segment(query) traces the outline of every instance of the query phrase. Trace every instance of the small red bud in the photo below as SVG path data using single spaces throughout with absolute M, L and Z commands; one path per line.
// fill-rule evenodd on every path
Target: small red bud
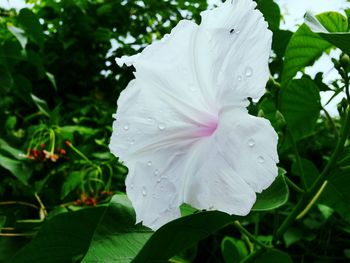
M 72 146 L 72 143 L 68 140 L 67 141 L 66 139 L 65 144 L 70 147 Z

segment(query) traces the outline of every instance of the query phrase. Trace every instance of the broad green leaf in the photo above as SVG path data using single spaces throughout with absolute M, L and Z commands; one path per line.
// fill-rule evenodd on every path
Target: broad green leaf
M 112 203 L 106 211 L 99 224 L 95 232 L 87 253 L 82 262 L 117 262 L 124 263 L 131 262 L 132 260 L 151 236 L 154 232 L 139 224 L 135 226 L 135 215 L 130 202 L 125 195 L 117 195 L 112 198 Z
M 288 86 L 284 87 L 281 91 L 279 105 L 280 103 L 280 109 L 287 123 L 287 125 L 295 140 L 306 137 L 312 133 L 321 109 L 320 96 L 318 89 L 314 81 L 309 78 L 305 76 L 300 79 L 292 80 Z
M 137 256 L 132 262 L 136 263 L 161 262 L 165 262 L 174 255 L 187 248 L 227 225 L 231 223 L 238 218 L 218 211 L 209 211 L 207 212 L 201 212 L 180 218 L 165 225 L 156 231 L 144 246 Z
M 11 146 L 4 140 L 0 138 L 0 149 L 3 150 L 8 153 L 13 157 L 17 159 L 22 159 L 24 158 L 20 156 L 23 155 L 23 152 Z
M 326 50 L 330 48 L 332 44 L 325 40 L 320 36 L 318 34 L 311 31 L 306 24 L 302 24 L 299 28 L 293 35 L 289 42 L 285 53 L 285 57 L 282 74 L 282 86 L 286 86 L 290 80 L 294 77 L 297 72 L 301 70 L 306 66 L 310 65 Z M 344 32 L 344 28 L 346 28 L 346 21 L 338 20 L 341 15 L 335 12 L 327 12 L 316 16 L 325 28 L 326 28 L 331 32 Z
M 3 91 L 1 92 L 7 91 L 12 87 L 13 83 L 13 79 L 11 74 L 4 66 L 0 65 L 0 92 Z
M 305 22 L 314 33 L 318 33 L 322 38 L 326 40 L 330 43 L 339 48 L 344 52 L 350 54 L 350 33 L 346 32 L 348 28 L 348 24 L 346 18 L 340 14 L 336 13 L 329 13 L 329 16 L 321 17 L 319 22 L 316 17 L 315 17 L 308 12 L 305 17 Z M 323 23 L 327 28 L 322 25 Z M 340 29 L 342 31 L 336 31 Z
M 45 224 L 33 240 L 17 253 L 11 262 L 14 263 L 30 263 L 34 262 L 49 263 L 76 262 L 82 258 L 86 252 L 90 243 L 94 230 L 107 207 L 98 207 L 96 208 L 84 209 L 79 211 L 60 214 L 54 217 Z
M 21 45 L 24 50 L 25 48 L 25 47 L 28 41 L 27 36 L 26 36 L 24 31 L 20 28 L 16 27 L 12 25 L 8 25 L 7 27 L 9 31 L 13 34 Z
M 221 250 L 225 263 L 237 263 L 239 262 L 248 255 L 248 250 L 244 242 L 241 240 L 230 237 L 225 237 L 222 241 L 221 246 Z
M 293 263 L 293 262 L 290 256 L 286 253 L 276 249 L 270 249 L 256 256 L 253 261 L 255 263 Z
M 33 101 L 40 111 L 42 113 L 49 117 L 50 117 L 50 111 L 46 102 L 46 101 L 43 100 L 32 94 L 31 93 L 31 97 Z
M 330 207 L 344 218 L 348 222 L 350 223 L 350 193 L 349 189 L 350 181 L 349 173 L 345 171 L 340 171 L 332 174 L 332 175 L 329 179 L 325 189 L 322 194 L 318 202 L 322 204 L 326 205 Z
M 305 175 L 305 183 L 308 188 L 310 188 L 318 176 L 319 174 L 319 172 L 316 166 L 310 161 L 306 159 L 301 159 L 301 163 L 304 175 Z M 301 176 L 302 173 L 301 172 L 299 169 L 299 167 L 295 161 L 292 166 L 292 173 L 296 175 Z
M 82 182 L 85 174 L 81 171 L 75 171 L 70 173 L 69 173 L 67 177 L 66 177 L 62 186 L 61 193 L 61 199 L 63 199 L 70 193 L 78 187 Z
M 18 22 L 25 31 L 27 35 L 31 37 L 40 47 L 43 47 L 44 41 L 44 36 L 42 26 L 41 26 L 37 17 L 30 9 L 24 8 L 22 8 L 17 18 Z
M 32 170 L 27 167 L 24 163 L 23 161 L 15 160 L 9 158 L 4 156 L 0 155 L 0 166 L 1 166 L 9 171 L 20 181 L 24 184 L 26 185 L 28 184 L 28 180 L 31 176 L 32 174 Z
M 257 200 L 252 209 L 252 211 L 265 211 L 275 209 L 281 206 L 287 202 L 289 197 L 289 190 L 284 178 L 285 170 L 279 168 L 279 174 L 275 180 L 269 188 L 265 189 L 262 193 L 258 194 L 257 195 Z
M 278 31 L 274 31 L 273 36 L 272 47 L 273 49 L 279 57 L 283 57 L 288 44 L 293 34 L 291 31 L 283 30 L 276 30 Z
M 265 19 L 268 23 L 270 29 L 273 30 L 278 30 L 280 22 L 281 17 L 280 10 L 279 6 L 272 0 L 260 0 L 258 1 L 257 2 L 257 9 L 259 9 L 262 13 Z

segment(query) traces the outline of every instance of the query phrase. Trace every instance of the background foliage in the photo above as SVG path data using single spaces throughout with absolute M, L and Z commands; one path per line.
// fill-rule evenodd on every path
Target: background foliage
M 269 119 L 279 135 L 280 176 L 271 187 L 258 196 L 258 200 L 250 214 L 242 219 L 218 212 L 195 211 L 186 205 L 182 207 L 183 217 L 164 226 L 155 233 L 140 225 L 134 225 L 134 212 L 124 193 L 124 180 L 128 170 L 108 151 L 112 119 L 119 93 L 133 77 L 132 69 L 116 67 L 115 58 L 127 54 L 134 54 L 151 42 L 167 33 L 183 18 L 200 21 L 199 12 L 207 8 L 207 1 L 111 0 L 35 0 L 31 9 L 11 10 L 0 10 L 0 245 L 0 262 L 168 262 L 282 262 L 345 262 L 350 260 L 350 195 L 348 189 L 350 184 L 349 107 L 349 18 L 334 11 L 321 14 L 316 17 L 327 31 L 322 33 L 313 32 L 304 23 L 294 32 L 280 29 L 281 14 L 278 5 L 271 0 L 256 1 L 273 31 L 273 52 L 270 62 L 271 77 L 267 85 L 267 92 L 260 101 L 249 106 L 250 113 Z M 313 77 L 305 75 L 304 68 L 335 47 L 340 48 L 343 54 L 332 61 L 340 76 L 332 83 L 324 83 L 322 72 Z M 347 92 L 347 97 L 338 105 L 339 117 L 331 118 L 320 102 L 321 91 Z

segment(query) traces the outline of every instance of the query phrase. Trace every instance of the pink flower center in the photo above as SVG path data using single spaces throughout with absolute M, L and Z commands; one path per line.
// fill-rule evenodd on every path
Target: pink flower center
M 218 119 L 211 119 L 206 122 L 203 125 L 199 126 L 195 133 L 195 137 L 204 137 L 211 136 L 217 128 L 218 126 Z

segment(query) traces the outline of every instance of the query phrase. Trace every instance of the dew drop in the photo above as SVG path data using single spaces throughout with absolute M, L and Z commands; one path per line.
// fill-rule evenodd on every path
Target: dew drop
M 148 122 L 153 123 L 154 121 L 155 120 L 151 117 L 149 117 L 147 118 Z
M 159 174 L 159 170 L 157 168 L 154 172 L 154 175 L 158 176 L 157 175 Z
M 152 166 L 152 161 L 148 161 L 147 164 L 148 166 Z
M 134 139 L 130 139 L 130 143 L 132 146 L 135 142 L 135 140 Z
M 242 81 L 242 76 L 240 74 L 237 78 L 237 79 L 239 82 Z
M 133 183 L 130 185 L 130 189 L 133 189 L 134 188 L 134 184 Z
M 251 77 L 253 73 L 253 71 L 251 67 L 246 67 L 245 72 L 245 76 L 247 77 Z
M 161 130 L 162 131 L 166 129 L 166 124 L 164 123 L 159 123 L 158 126 L 159 130 Z
M 125 131 L 129 130 L 129 125 L 127 124 L 125 124 L 123 128 Z
M 251 139 L 248 140 L 248 146 L 250 147 L 254 147 L 255 145 L 255 140 L 251 138 Z
M 262 164 L 263 162 L 264 164 L 265 160 L 263 156 L 259 156 L 258 158 L 258 162 Z
M 161 178 L 158 178 L 156 182 L 159 183 L 161 182 Z
M 146 188 L 147 187 L 143 187 L 142 190 L 142 195 L 145 196 L 147 195 Z

